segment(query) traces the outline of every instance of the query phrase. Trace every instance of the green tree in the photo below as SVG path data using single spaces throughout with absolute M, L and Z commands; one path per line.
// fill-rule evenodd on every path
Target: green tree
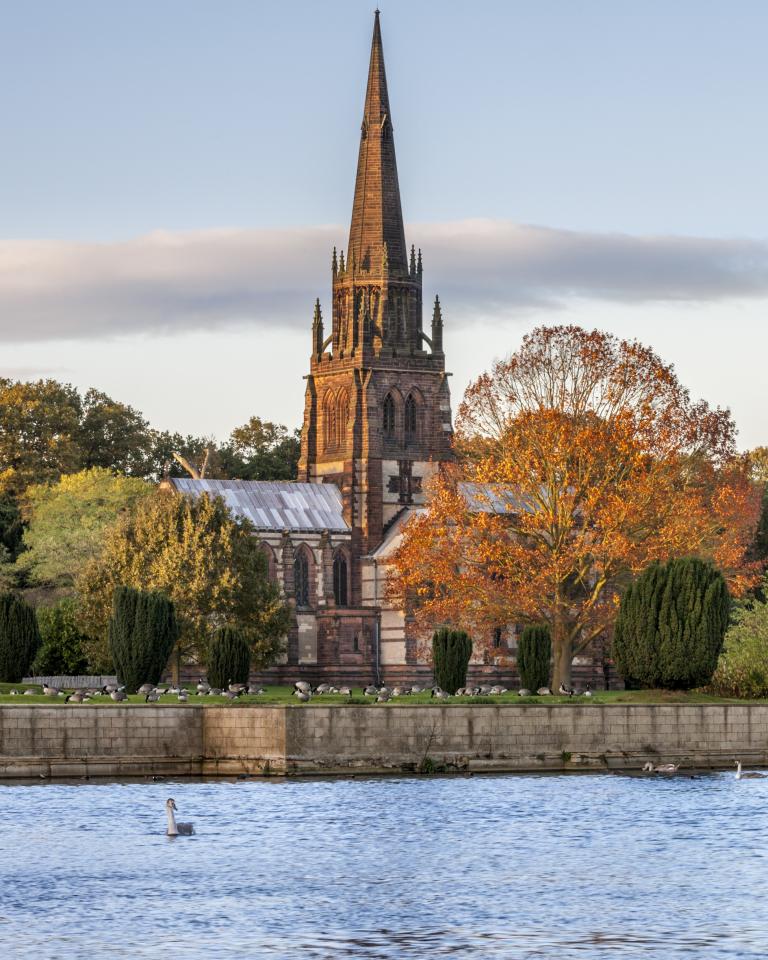
M 64 473 L 77 469 L 80 461 L 80 452 L 77 439 L 82 409 L 81 397 L 74 387 L 51 380 L 39 380 L 35 382 L 19 382 L 0 378 L 0 487 L 12 495 L 18 495 L 31 483 L 55 481 Z
M 180 659 L 188 658 L 196 662 L 204 660 L 209 641 L 216 628 L 227 624 L 243 630 L 248 638 L 255 669 L 272 663 L 283 650 L 283 640 L 289 625 L 289 611 L 280 598 L 278 587 L 268 581 L 267 563 L 251 525 L 242 518 L 234 518 L 221 498 L 179 496 L 173 493 L 160 493 L 142 500 L 106 532 L 102 553 L 87 564 L 77 582 L 85 632 L 95 638 L 91 651 L 92 662 L 108 659 L 104 640 L 115 588 L 124 584 L 142 590 L 161 590 L 173 601 L 181 631 L 174 664 L 174 679 L 178 678 Z
M 518 645 L 517 663 L 521 686 L 534 692 L 542 687 L 548 686 L 550 673 L 551 651 L 551 636 L 547 625 L 525 626 Z
M 65 598 L 52 606 L 38 607 L 36 613 L 41 642 L 32 667 L 32 672 L 34 676 L 73 675 L 83 674 L 89 668 L 85 652 L 87 639 L 78 628 L 76 604 L 72 598 Z
M 695 558 L 672 559 L 664 565 L 653 564 L 627 589 L 622 599 L 614 634 L 614 654 L 620 674 L 633 685 L 671 689 L 689 689 L 709 683 L 717 664 L 729 620 L 731 601 L 723 575 L 711 564 Z
M 162 593 L 154 591 L 141 591 L 121 585 L 114 590 L 112 613 L 108 626 L 108 638 L 110 653 L 120 679 L 129 693 L 134 693 L 142 683 L 158 684 L 178 639 L 178 628 L 173 605 Z
M 466 632 L 442 628 L 434 633 L 432 643 L 434 678 L 437 686 L 452 694 L 458 689 L 465 686 L 467 670 L 472 651 L 472 640 Z
M 711 690 L 718 695 L 746 698 L 759 698 L 768 697 L 768 603 L 758 601 L 747 607 L 742 607 L 734 611 L 733 621 L 726 634 L 724 647 L 711 683 Z
M 230 683 L 247 683 L 250 671 L 251 653 L 247 639 L 241 630 L 225 626 L 216 631 L 211 642 L 207 670 L 207 679 L 212 686 L 224 689 Z
M 32 583 L 71 588 L 84 566 L 101 551 L 106 530 L 122 515 L 130 511 L 135 504 L 152 493 L 154 489 L 142 479 L 114 475 L 104 468 L 93 468 L 65 476 L 51 485 L 36 485 L 28 488 L 25 498 L 29 514 L 28 529 L 24 532 L 23 545 L 26 551 L 19 556 L 16 566 Z
M 40 636 L 34 611 L 31 606 L 15 594 L 7 593 L 0 596 L 0 682 L 18 682 L 27 674 L 40 645 Z
M 140 412 L 129 406 L 115 401 L 102 392 L 92 388 L 87 391 L 82 401 L 82 413 L 76 437 L 78 443 L 80 466 L 85 469 L 102 468 L 139 477 L 148 476 L 152 470 L 151 455 L 154 439 L 148 423 Z
M 232 431 L 229 441 L 219 451 L 221 467 L 225 475 L 235 479 L 258 480 L 293 480 L 297 478 L 300 449 L 300 431 L 289 432 L 284 425 L 272 423 L 254 415 L 248 422 Z

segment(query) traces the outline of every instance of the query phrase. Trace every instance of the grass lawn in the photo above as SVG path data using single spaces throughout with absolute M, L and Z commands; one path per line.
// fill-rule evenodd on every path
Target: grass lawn
M 434 700 L 428 693 L 393 699 L 385 704 L 374 703 L 373 698 L 365 697 L 361 688 L 354 688 L 351 697 L 338 695 L 320 695 L 312 698 L 311 705 L 366 705 L 379 708 L 396 708 L 409 705 L 444 706 L 475 704 L 534 704 L 545 705 L 576 704 L 587 707 L 615 704 L 721 704 L 768 703 L 766 699 L 751 701 L 716 697 L 696 691 L 680 692 L 658 690 L 594 692 L 591 698 L 554 696 L 521 698 L 515 693 L 490 697 L 453 697 L 448 700 Z M 298 702 L 292 694 L 292 688 L 287 686 L 268 686 L 263 696 L 243 696 L 233 701 L 223 697 L 197 696 L 194 685 L 188 685 L 189 700 L 186 706 L 204 706 L 208 707 L 227 706 L 284 705 L 301 708 L 307 705 Z M 49 706 L 65 706 L 64 697 L 46 697 L 40 687 L 32 688 L 17 684 L 0 683 L 0 705 L 28 706 L 38 704 Z M 96 697 L 88 704 L 103 707 L 133 705 L 146 706 L 144 697 L 135 695 L 118 704 L 107 697 Z M 181 706 L 176 696 L 163 696 L 158 704 Z M 36 696 L 23 696 L 24 689 L 37 689 Z M 20 695 L 9 695 L 12 689 L 18 690 Z

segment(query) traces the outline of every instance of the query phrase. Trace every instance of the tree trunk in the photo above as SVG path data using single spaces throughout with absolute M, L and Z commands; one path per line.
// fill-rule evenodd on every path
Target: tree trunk
M 557 693 L 561 684 L 571 687 L 571 675 L 573 654 L 572 645 L 562 625 L 557 625 L 558 628 L 553 636 L 553 673 L 551 687 L 553 693 Z
M 180 686 L 180 670 L 181 656 L 178 642 L 171 657 L 171 677 L 173 686 L 178 687 Z

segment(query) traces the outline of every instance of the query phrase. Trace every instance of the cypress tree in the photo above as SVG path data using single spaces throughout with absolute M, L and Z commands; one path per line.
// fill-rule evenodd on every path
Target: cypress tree
M 251 653 L 250 647 L 242 631 L 232 627 L 225 626 L 216 631 L 211 644 L 208 665 L 208 681 L 212 686 L 224 689 L 230 682 L 239 683 L 247 683 L 250 671 Z
M 529 690 L 534 691 L 549 684 L 551 654 L 551 639 L 549 628 L 545 625 L 525 627 L 518 644 L 517 663 L 521 686 Z
M 443 628 L 434 633 L 432 642 L 434 677 L 436 685 L 453 695 L 457 689 L 466 685 L 466 674 L 472 651 L 472 640 L 465 631 L 455 631 Z
M 731 604 L 726 583 L 721 573 L 710 564 L 695 558 L 670 560 L 666 565 L 652 564 L 627 590 L 622 599 L 614 636 L 614 655 L 619 670 L 626 680 L 636 685 L 669 689 L 689 689 L 709 683 L 716 666 L 728 624 Z
M 158 683 L 178 638 L 178 628 L 172 603 L 162 593 L 141 591 L 125 586 L 115 588 L 113 596 L 113 611 L 108 630 L 110 652 L 120 679 L 125 685 L 128 692 L 133 692 L 143 683 Z
M 10 593 L 0 595 L 0 682 L 18 682 L 27 674 L 36 654 L 41 642 L 36 616 L 32 607 L 19 597 Z

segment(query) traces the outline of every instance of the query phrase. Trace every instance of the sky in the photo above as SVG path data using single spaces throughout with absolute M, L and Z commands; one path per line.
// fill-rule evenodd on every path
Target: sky
M 374 6 L 357 0 L 217 0 L 132 0 L 131 4 L 86 0 L 0 0 L 0 125 L 0 376 L 25 379 L 51 377 L 102 390 L 140 409 L 156 427 L 222 438 L 254 414 L 292 426 L 301 422 L 314 298 L 329 306 L 331 248 L 346 247 Z M 764 371 L 768 345 L 768 191 L 765 187 L 768 5 L 762 0 L 475 0 L 381 0 L 381 21 L 408 242 L 423 248 L 425 301 L 440 293 L 455 408 L 467 384 L 540 324 L 574 323 L 646 342 L 675 367 L 693 395 L 732 409 L 744 448 L 768 442 Z

